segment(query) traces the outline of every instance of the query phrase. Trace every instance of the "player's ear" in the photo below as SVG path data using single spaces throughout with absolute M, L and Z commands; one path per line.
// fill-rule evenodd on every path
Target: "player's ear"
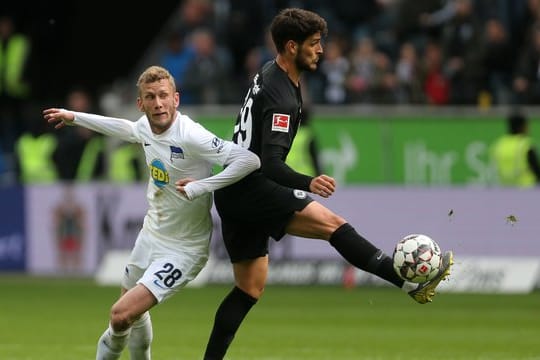
M 139 111 L 144 112 L 143 103 L 141 98 L 139 97 L 137 97 L 137 107 Z
M 292 55 L 296 55 L 298 51 L 298 45 L 295 41 L 291 40 L 290 39 L 287 43 L 287 47 L 289 51 Z

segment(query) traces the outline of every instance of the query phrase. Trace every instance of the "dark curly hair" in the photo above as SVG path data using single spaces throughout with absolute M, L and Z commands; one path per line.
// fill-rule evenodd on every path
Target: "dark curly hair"
M 322 17 L 315 13 L 307 10 L 296 8 L 287 8 L 280 11 L 273 20 L 270 27 L 271 35 L 277 51 L 281 53 L 284 51 L 287 41 L 292 40 L 300 44 L 304 42 L 308 37 L 318 32 L 323 36 L 327 36 L 327 23 Z

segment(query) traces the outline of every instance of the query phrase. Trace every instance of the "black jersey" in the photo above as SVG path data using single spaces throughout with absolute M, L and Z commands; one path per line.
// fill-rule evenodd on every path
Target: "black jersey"
M 233 141 L 258 155 L 261 160 L 261 168 L 235 183 L 214 192 L 215 205 L 222 221 L 222 234 L 232 262 L 264 256 L 268 251 L 267 244 L 269 235 L 278 241 L 285 233 L 285 229 L 294 213 L 305 208 L 312 200 L 303 190 L 309 190 L 310 176 L 297 173 L 284 163 L 300 124 L 302 103 L 300 88 L 291 81 L 288 76 L 275 62 L 271 61 L 265 64 L 259 73 L 255 76 L 252 84 L 248 91 L 234 128 Z
M 257 154 L 263 162 L 265 145 L 277 145 L 286 149 L 281 160 L 285 160 L 300 123 L 302 104 L 300 88 L 293 83 L 285 73 L 274 60 L 265 64 L 259 73 L 254 77 L 253 82 L 248 91 L 234 127 L 233 141 Z

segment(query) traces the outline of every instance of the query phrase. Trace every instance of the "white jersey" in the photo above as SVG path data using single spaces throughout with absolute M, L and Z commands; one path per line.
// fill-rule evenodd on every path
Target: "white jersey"
M 143 230 L 163 245 L 176 251 L 198 254 L 207 253 L 213 225 L 210 211 L 212 203 L 212 186 L 198 186 L 197 182 L 189 183 L 185 191 L 193 184 L 191 193 L 196 197 L 190 200 L 175 190 L 175 181 L 185 178 L 203 179 L 211 176 L 212 165 L 225 165 L 234 143 L 228 141 L 223 141 L 187 116 L 177 112 L 176 119 L 168 130 L 159 135 L 152 132 L 146 114 L 134 122 L 126 120 L 90 114 L 74 112 L 75 116 L 74 123 L 104 134 L 113 136 L 131 142 L 141 143 L 150 173 L 147 194 L 149 208 L 144 220 Z M 247 174 L 247 172 L 240 176 L 225 178 L 220 187 Z

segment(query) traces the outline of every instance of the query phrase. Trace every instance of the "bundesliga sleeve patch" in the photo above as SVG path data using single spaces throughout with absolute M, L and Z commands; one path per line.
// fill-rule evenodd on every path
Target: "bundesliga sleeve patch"
M 286 132 L 286 134 L 289 130 L 290 115 L 286 114 L 273 113 L 273 117 L 272 126 L 272 131 Z

